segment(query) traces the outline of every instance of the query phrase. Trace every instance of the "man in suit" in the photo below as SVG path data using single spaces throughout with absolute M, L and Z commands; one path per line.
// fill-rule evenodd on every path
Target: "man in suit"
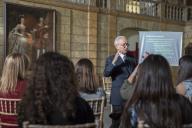
M 110 101 L 112 105 L 112 114 L 110 114 L 110 116 L 112 119 L 112 124 L 110 128 L 117 128 L 119 127 L 120 119 L 121 114 L 123 110 L 123 105 L 124 101 L 120 95 L 120 89 L 125 79 L 127 79 L 134 69 L 136 61 L 132 58 L 127 55 L 128 49 L 128 45 L 126 37 L 122 36 L 117 36 L 114 42 L 115 47 L 117 51 L 115 55 L 109 56 L 106 60 L 106 62 L 104 72 L 104 76 L 107 77 L 111 77 L 112 79 L 112 87 L 111 92 Z

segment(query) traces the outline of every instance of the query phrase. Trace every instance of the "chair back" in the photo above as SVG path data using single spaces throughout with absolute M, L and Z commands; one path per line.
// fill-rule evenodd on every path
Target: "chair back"
M 0 115 L 3 116 L 17 116 L 17 106 L 20 100 L 21 102 L 21 99 L 12 99 L 4 98 L 0 98 Z M 12 123 L 2 122 L 1 120 L 0 125 L 3 126 L 10 126 L 8 127 L 14 126 L 18 126 L 18 124 Z
M 145 124 L 143 120 L 138 120 L 137 128 L 149 128 L 151 127 L 147 124 Z
M 27 122 L 23 122 L 23 128 L 96 128 L 96 124 L 94 123 L 88 123 L 82 124 L 68 125 L 47 125 L 33 124 L 29 124 L 29 122 L 25 121 Z
M 192 128 L 192 124 L 185 124 L 181 127 L 184 128 Z
M 150 126 L 146 124 L 143 123 L 145 122 L 139 121 L 137 127 L 138 128 L 150 128 Z M 192 128 L 192 124 L 185 124 L 181 126 L 183 127 L 181 128 Z
M 191 103 L 192 103 L 192 96 L 186 96 L 187 100 L 188 98 Z
M 104 107 L 105 97 L 100 97 L 102 98 L 89 99 L 85 100 L 88 102 L 94 113 L 96 125 L 97 125 L 97 128 L 103 128 L 103 117 Z
M 102 77 L 104 89 L 107 97 L 107 99 L 109 99 L 111 91 L 112 84 L 112 80 L 111 77 Z

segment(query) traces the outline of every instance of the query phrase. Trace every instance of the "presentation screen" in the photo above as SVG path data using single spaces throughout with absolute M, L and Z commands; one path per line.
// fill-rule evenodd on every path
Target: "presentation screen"
M 140 31 L 139 34 L 139 62 L 140 64 L 143 60 L 144 53 L 147 52 L 151 54 L 160 54 L 166 58 L 171 66 L 178 66 L 179 58 L 181 57 L 182 53 L 182 46 L 183 32 L 167 32 L 149 31 Z

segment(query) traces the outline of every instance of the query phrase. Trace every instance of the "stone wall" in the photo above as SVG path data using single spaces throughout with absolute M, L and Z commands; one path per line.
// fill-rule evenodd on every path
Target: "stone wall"
M 97 29 L 98 37 L 98 41 L 97 50 L 98 48 L 97 57 L 98 55 L 97 60 L 98 60 L 97 65 L 97 69 L 98 73 L 102 74 L 103 73 L 103 69 L 105 64 L 106 57 L 110 55 L 115 53 L 116 52 L 114 47 L 114 43 L 113 43 L 116 36 L 117 28 L 116 17 L 114 16 L 104 14 L 100 14 L 98 17 L 98 31 Z
M 190 22 L 188 22 L 185 27 L 185 32 L 184 37 L 185 41 L 184 48 L 188 45 L 188 43 L 192 42 L 192 23 Z
M 4 31 L 3 33 L 4 29 L 3 19 L 4 21 L 3 14 L 3 3 L 4 2 L 0 1 L 0 73 L 2 70 L 3 57 L 4 53 L 3 54 L 4 50 L 3 51 L 4 48 Z

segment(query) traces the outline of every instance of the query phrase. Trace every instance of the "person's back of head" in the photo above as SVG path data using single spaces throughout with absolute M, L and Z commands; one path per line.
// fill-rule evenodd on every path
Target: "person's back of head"
M 181 57 L 179 61 L 179 65 L 178 76 L 177 84 L 178 84 L 183 81 L 188 79 L 192 78 L 192 56 L 190 55 L 186 55 L 182 57 Z
M 88 59 L 87 58 L 84 58 L 80 59 L 77 63 L 75 67 L 75 70 L 79 84 L 79 88 L 81 92 L 82 91 L 88 93 L 95 93 L 97 89 L 99 86 L 98 79 L 94 69 L 93 63 Z
M 152 101 L 154 100 L 155 101 L 161 98 L 169 98 L 175 91 L 173 85 L 171 71 L 169 64 L 165 58 L 163 56 L 159 55 L 149 55 L 143 62 L 140 66 L 138 70 L 138 72 L 136 84 L 136 88 L 139 93 L 141 98 L 148 99 Z
M 132 107 L 133 107 L 137 114 L 137 118 L 141 119 L 139 120 L 144 120 L 150 127 L 157 128 L 172 126 L 175 128 L 179 128 L 181 124 L 180 117 L 181 119 L 181 112 L 179 107 L 177 103 L 176 104 L 175 95 L 176 93 L 173 86 L 170 67 L 167 61 L 163 56 L 159 55 L 155 55 L 151 54 L 140 64 L 137 77 L 135 84 L 135 88 L 133 94 L 129 100 L 126 104 L 122 120 L 122 124 L 126 127 L 130 127 L 130 119 L 132 118 L 129 112 L 128 111 Z M 174 112 L 177 111 L 177 113 Z
M 27 55 L 19 53 L 13 53 L 9 55 L 8 55 L 5 60 L 3 68 L 0 86 L 0 92 L 5 93 L 9 92 L 10 91 L 14 91 L 18 80 L 22 80 L 25 79 L 26 75 L 26 71 L 29 66 L 29 59 Z
M 33 73 L 32 80 L 30 81 L 30 85 L 22 102 L 24 108 L 25 112 L 26 119 L 30 121 L 30 123 L 35 123 L 46 124 L 50 122 L 47 120 L 47 116 L 51 116 L 51 113 L 55 112 L 59 113 L 65 118 L 69 117 L 73 117 L 75 112 L 75 100 L 78 95 L 73 63 L 65 56 L 62 55 L 58 53 L 52 52 L 47 52 L 39 57 L 34 68 Z

